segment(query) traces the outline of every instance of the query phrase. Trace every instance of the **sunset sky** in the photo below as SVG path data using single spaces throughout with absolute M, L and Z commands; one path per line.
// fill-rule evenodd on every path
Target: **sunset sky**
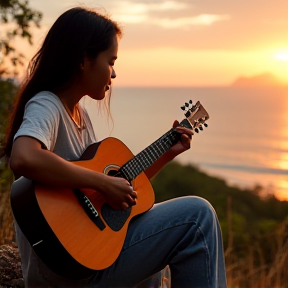
M 118 86 L 209 86 L 228 85 L 240 76 L 250 77 L 259 74 L 270 72 L 276 75 L 282 81 L 288 83 L 288 0 L 243 0 L 239 1 L 223 0 L 102 0 L 87 1 L 30 0 L 30 7 L 43 12 L 42 28 L 33 30 L 35 46 L 30 47 L 26 44 L 19 45 L 29 58 L 33 55 L 41 43 L 46 33 L 58 16 L 66 10 L 79 4 L 97 8 L 101 11 L 105 11 L 124 28 L 124 36 L 120 43 L 120 47 L 115 67 L 117 75 L 117 79 L 114 84 Z

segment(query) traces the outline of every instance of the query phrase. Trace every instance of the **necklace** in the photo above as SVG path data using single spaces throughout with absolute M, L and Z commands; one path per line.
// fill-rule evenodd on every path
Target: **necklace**
M 79 107 L 79 103 L 77 103 L 74 109 L 75 113 L 74 113 L 75 115 L 72 114 L 65 103 L 63 101 L 62 103 L 67 113 L 76 127 L 79 132 L 85 129 L 85 123 L 83 117 L 82 111 L 80 111 Z

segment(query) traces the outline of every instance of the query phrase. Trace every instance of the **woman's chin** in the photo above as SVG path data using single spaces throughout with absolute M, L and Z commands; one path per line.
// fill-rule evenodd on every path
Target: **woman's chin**
M 106 94 L 106 92 L 107 92 L 109 91 L 104 91 L 104 90 L 100 92 L 96 94 L 97 93 L 94 93 L 90 95 L 88 95 L 89 97 L 95 100 L 103 100 L 105 98 Z

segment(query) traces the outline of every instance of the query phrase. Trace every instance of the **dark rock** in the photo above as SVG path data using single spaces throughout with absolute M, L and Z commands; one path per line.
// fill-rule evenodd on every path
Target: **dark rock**
M 1 245 L 0 248 L 0 288 L 4 287 L 19 288 L 25 287 L 21 269 L 21 263 L 20 256 L 18 250 L 17 245 L 13 244 L 8 244 L 6 245 Z
M 0 246 L 0 288 L 25 288 L 24 281 L 21 269 L 21 262 L 19 252 L 16 244 L 8 244 Z M 163 288 L 167 288 L 171 287 L 170 280 L 170 270 L 168 266 L 161 271 L 137 286 L 137 288 L 144 288 L 151 287 L 159 288 L 159 287 Z

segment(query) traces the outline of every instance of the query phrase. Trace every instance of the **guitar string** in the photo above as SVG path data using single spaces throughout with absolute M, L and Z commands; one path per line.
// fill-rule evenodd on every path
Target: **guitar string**
M 129 170 L 129 176 L 132 172 L 133 175 L 131 175 L 133 178 L 135 173 L 133 173 L 133 170 L 137 169 L 134 172 L 138 173 L 143 171 L 143 167 L 144 169 L 148 166 L 142 164 L 140 168 L 138 158 L 142 158 L 143 159 L 142 155 L 144 155 L 146 159 L 147 157 L 145 156 L 144 152 L 145 153 L 147 153 L 148 157 L 151 160 L 147 163 L 148 165 L 152 164 L 155 159 L 165 152 L 167 148 L 171 145 L 172 141 L 168 141 L 168 143 L 167 142 L 166 140 L 171 140 L 166 136 L 171 136 L 171 132 L 169 131 L 167 134 L 169 135 L 164 135 L 164 137 L 162 137 L 157 141 L 155 142 L 159 145 L 160 143 L 160 147 L 159 146 L 155 145 L 153 145 L 144 150 L 142 154 L 142 152 L 134 158 L 131 160 L 130 167 L 128 164 L 126 168 Z M 167 144 L 166 147 L 165 147 L 162 145 L 163 141 Z M 161 146 L 163 148 L 164 148 L 162 152 L 160 149 Z M 135 166 L 135 162 L 137 159 L 137 166 Z M 158 147 L 159 152 L 156 150 Z M 153 151 L 155 151 L 156 155 L 154 154 Z M 150 157 L 152 153 L 153 158 L 151 157 Z M 150 149 L 150 154 L 149 152 Z M 132 169 L 131 167 L 132 164 Z
M 130 181 L 134 179 L 143 171 L 147 168 L 156 160 L 162 155 L 173 145 L 173 141 L 175 138 L 173 134 L 174 129 L 172 129 L 169 131 L 153 143 L 152 144 L 129 161 L 121 168 L 122 172 L 126 175 L 128 180 Z M 145 162 L 146 158 L 147 162 Z M 144 159 L 144 163 L 143 162 Z
M 151 161 L 148 162 L 148 164 L 151 164 L 165 152 L 166 152 L 167 148 L 171 147 L 172 141 L 170 141 L 168 142 L 170 145 L 163 146 L 163 140 L 165 144 L 167 141 L 165 140 L 170 140 L 167 136 L 172 136 L 170 135 L 166 135 L 165 139 L 164 137 L 155 142 L 156 145 L 152 145 L 140 153 L 139 154 L 138 156 L 143 159 L 142 155 L 147 158 L 145 155 L 145 152 L 148 156 L 148 157 Z M 160 148 L 161 146 L 162 150 Z M 145 166 L 144 168 L 146 168 Z
M 174 133 L 174 128 L 172 128 L 157 140 L 125 164 L 120 169 L 125 176 L 130 181 L 134 179 L 143 171 L 151 165 L 156 160 L 162 155 L 175 143 L 176 137 Z M 185 122 L 186 118 L 179 124 L 186 127 Z M 191 126 L 189 123 L 189 127 Z

